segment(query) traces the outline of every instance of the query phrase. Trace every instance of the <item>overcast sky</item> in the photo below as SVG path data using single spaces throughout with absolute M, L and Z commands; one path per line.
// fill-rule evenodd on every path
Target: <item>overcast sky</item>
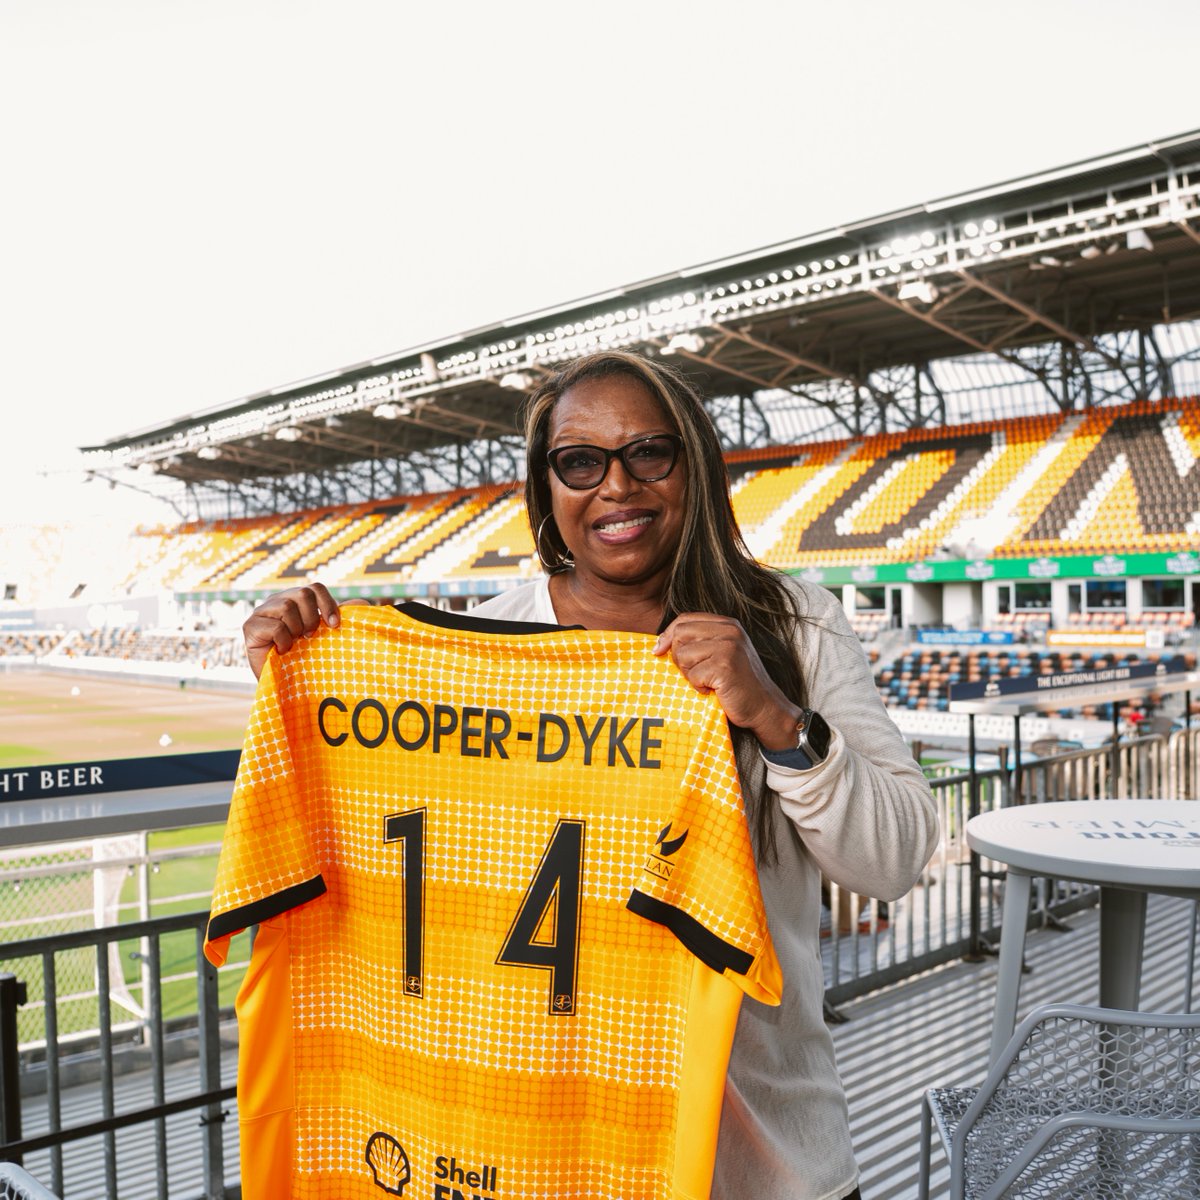
M 385 0 L 0 0 L 0 383 L 5 420 L 0 438 L 0 523 L 70 510 L 105 514 L 113 496 L 33 471 L 71 450 L 256 392 L 574 298 L 895 209 L 1200 128 L 1195 58 L 1200 42 L 1200 5 L 1193 0 L 1054 0 L 777 3 L 637 0 L 419 4 Z

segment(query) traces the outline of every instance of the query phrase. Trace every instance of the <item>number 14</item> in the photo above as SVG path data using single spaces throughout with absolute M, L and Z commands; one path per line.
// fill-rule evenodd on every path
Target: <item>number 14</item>
M 551 978 L 548 1011 L 551 1015 L 573 1015 L 575 1010 L 585 822 L 560 818 L 523 897 L 495 962 L 502 965 L 549 970 Z M 424 996 L 424 902 L 426 811 L 425 807 L 385 817 L 384 843 L 403 842 L 405 960 L 403 993 L 416 997 Z

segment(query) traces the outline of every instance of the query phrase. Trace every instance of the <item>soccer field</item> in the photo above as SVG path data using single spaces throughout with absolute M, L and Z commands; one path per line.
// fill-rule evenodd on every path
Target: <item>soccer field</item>
M 102 679 L 51 672 L 18 670 L 0 674 L 0 769 L 240 748 L 252 699 L 251 692 L 210 691 L 121 679 Z M 68 852 L 59 845 L 25 851 L 13 849 L 0 856 L 0 939 L 9 943 L 38 934 L 90 927 L 94 919 L 93 862 L 84 847 Z M 151 832 L 148 847 L 154 866 L 147 879 L 151 916 L 205 909 L 216 863 L 213 845 L 221 839 L 220 826 Z M 82 949 L 57 953 L 59 1032 L 69 1034 L 95 1029 L 94 952 Z M 195 943 L 190 933 L 168 934 L 163 943 L 164 1012 L 170 1018 L 195 1012 Z M 2 965 L 28 982 L 30 1001 L 19 1017 L 22 1043 L 36 1042 L 43 1034 L 41 962 L 16 958 Z M 139 965 L 131 955 L 139 946 L 123 941 L 114 961 L 136 1000 L 142 1000 Z M 138 878 L 132 867 L 121 890 L 120 922 L 138 917 Z M 223 1003 L 230 1004 L 242 970 L 223 970 L 219 986 Z M 80 857 L 78 870 L 64 870 L 64 860 Z
M 101 679 L 50 672 L 21 670 L 0 674 L 0 769 L 6 768 L 240 748 L 252 699 L 251 692 L 224 692 L 115 679 Z

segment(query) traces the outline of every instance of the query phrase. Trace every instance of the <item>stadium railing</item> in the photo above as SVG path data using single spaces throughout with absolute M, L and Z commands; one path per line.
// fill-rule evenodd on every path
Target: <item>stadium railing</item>
M 828 1003 L 836 1005 L 939 964 L 970 955 L 998 940 L 1001 914 L 1000 889 L 1003 866 L 986 862 L 974 873 L 965 837 L 966 820 L 973 813 L 1013 804 L 1056 800 L 1121 798 L 1200 799 L 1200 728 L 1120 741 L 1115 756 L 1111 744 L 1023 761 L 1019 772 L 1009 763 L 974 772 L 931 768 L 931 781 L 943 836 L 916 888 L 885 908 L 864 897 L 830 887 L 830 928 L 839 932 L 822 940 Z M 1043 888 L 1032 920 L 1047 922 L 1098 902 L 1098 888 L 1060 880 L 1053 889 Z
M 225 820 L 239 754 L 235 751 L 105 762 L 94 773 L 76 764 L 19 771 L 21 799 L 10 795 L 0 812 L 4 892 L 21 894 L 23 907 L 11 904 L 0 949 L 0 980 L 0 1117 L 0 1159 L 21 1160 L 58 1194 L 115 1197 L 152 1194 L 171 1195 L 237 1196 L 236 1131 L 229 1123 L 237 1032 L 230 1003 L 247 956 L 237 948 L 220 974 L 201 955 L 207 897 L 215 851 L 211 832 L 194 835 L 190 853 L 168 845 L 146 853 L 147 832 L 189 830 Z M 167 873 L 188 853 L 208 860 L 201 872 L 190 866 L 151 908 L 146 877 L 160 867 Z M 56 928 L 46 889 L 56 893 L 68 921 L 83 928 Z M 205 868 L 209 875 L 197 892 L 196 880 Z

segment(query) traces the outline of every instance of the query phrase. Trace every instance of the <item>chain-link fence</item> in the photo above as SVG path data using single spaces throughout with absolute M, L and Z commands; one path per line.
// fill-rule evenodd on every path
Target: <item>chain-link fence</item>
M 7 942 L 114 926 L 134 921 L 207 909 L 219 850 L 219 826 L 189 830 L 131 834 L 0 851 L 0 940 Z M 55 952 L 57 1026 L 61 1043 L 90 1041 L 97 1031 L 99 965 L 93 946 Z M 107 995 L 113 1011 L 114 1034 L 136 1037 L 145 1020 L 148 989 L 147 949 L 140 939 L 132 938 L 113 942 L 106 948 Z M 168 1020 L 194 1018 L 195 951 L 189 938 L 165 939 L 161 951 L 164 1013 Z M 37 1054 L 44 1042 L 44 996 L 42 963 L 22 960 L 10 962 L 7 969 L 28 982 L 28 999 L 19 1014 L 18 1035 L 22 1050 Z M 240 972 L 222 979 L 222 1003 L 230 1003 Z

